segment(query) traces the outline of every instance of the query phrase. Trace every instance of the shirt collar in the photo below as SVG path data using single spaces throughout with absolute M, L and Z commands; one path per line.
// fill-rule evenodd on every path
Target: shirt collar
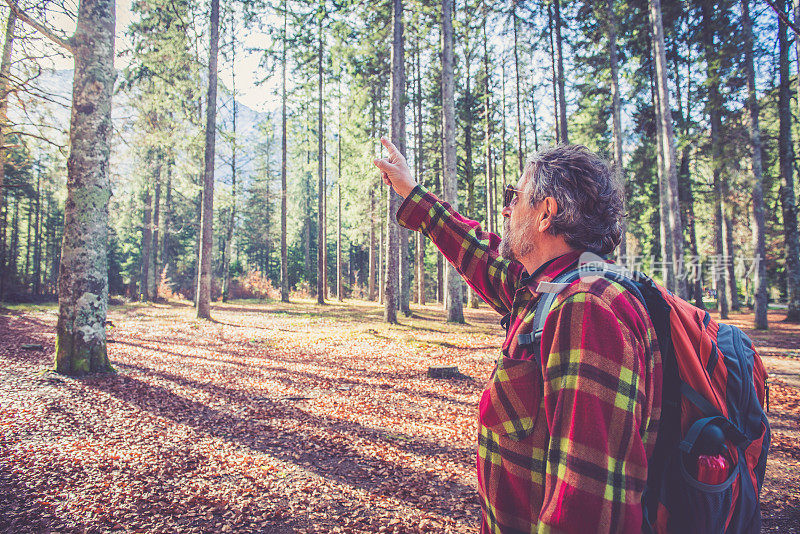
M 523 276 L 521 280 L 521 284 L 530 290 L 534 298 L 537 298 L 540 294 L 535 290 L 540 282 L 550 282 L 563 272 L 576 266 L 579 259 L 584 250 L 573 250 L 549 260 L 537 268 L 533 274 Z

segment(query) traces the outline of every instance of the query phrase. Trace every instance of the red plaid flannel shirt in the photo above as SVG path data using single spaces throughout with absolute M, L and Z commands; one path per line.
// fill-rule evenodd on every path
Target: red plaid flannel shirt
M 642 532 L 641 496 L 647 477 L 647 459 L 653 450 L 660 413 L 661 361 L 655 331 L 643 305 L 620 285 L 599 277 L 578 280 L 560 294 L 546 320 L 541 341 L 542 364 L 535 360 L 531 345 L 519 345 L 517 335 L 531 332 L 539 282 L 551 280 L 577 263 L 580 250 L 558 257 L 529 277 L 520 263 L 504 259 L 498 254 L 499 236 L 481 230 L 479 223 L 465 218 L 419 185 L 409 195 L 396 215 L 399 224 L 427 235 L 481 297 L 500 314 L 511 314 L 503 349 L 479 406 L 478 480 L 482 506 L 481 532 L 507 534 L 541 532 Z

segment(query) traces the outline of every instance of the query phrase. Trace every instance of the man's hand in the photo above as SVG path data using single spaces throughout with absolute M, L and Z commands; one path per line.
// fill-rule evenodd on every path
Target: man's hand
M 414 179 L 405 158 L 391 141 L 385 137 L 381 137 L 380 141 L 386 148 L 388 152 L 388 157 L 381 159 L 375 159 L 374 163 L 380 170 L 384 183 L 391 186 L 403 199 L 407 197 L 417 184 Z

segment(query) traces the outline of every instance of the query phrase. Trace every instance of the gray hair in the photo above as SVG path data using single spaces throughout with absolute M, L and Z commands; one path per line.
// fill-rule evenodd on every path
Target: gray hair
M 554 217 L 549 231 L 555 235 L 563 235 L 567 243 L 574 248 L 588 250 L 598 254 L 610 254 L 621 241 L 624 212 L 624 191 L 606 162 L 583 145 L 561 145 L 536 153 L 526 165 L 525 174 L 528 178 L 524 186 L 532 204 L 536 204 L 548 197 L 554 198 L 558 206 L 558 212 Z

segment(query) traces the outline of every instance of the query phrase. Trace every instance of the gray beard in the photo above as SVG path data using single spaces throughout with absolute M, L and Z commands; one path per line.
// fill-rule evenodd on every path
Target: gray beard
M 524 257 L 534 250 L 534 244 L 527 239 L 525 235 L 527 232 L 529 225 L 525 225 L 516 232 L 511 231 L 510 226 L 510 219 L 504 220 L 504 229 L 499 248 L 499 252 L 502 257 L 519 262 L 521 257 Z M 516 254 L 515 249 L 520 252 Z
M 501 241 L 499 245 L 499 252 L 501 256 L 507 259 L 512 260 L 516 260 L 516 259 L 510 245 L 507 226 L 507 222 L 505 227 L 503 235 Z

